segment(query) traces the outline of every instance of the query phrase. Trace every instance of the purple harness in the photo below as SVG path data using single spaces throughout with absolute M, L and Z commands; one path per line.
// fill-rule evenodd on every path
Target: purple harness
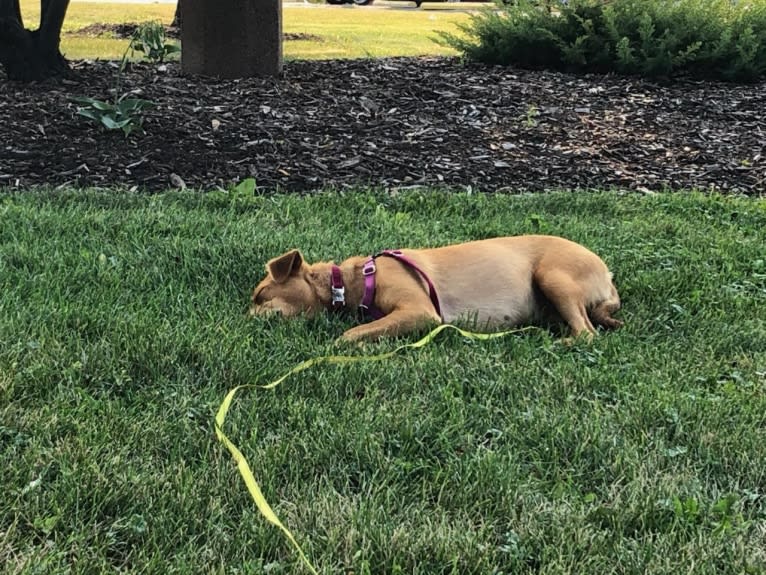
M 432 282 L 425 272 L 411 259 L 406 256 L 399 250 L 385 250 L 370 257 L 366 262 L 363 268 L 363 273 L 365 280 L 365 289 L 362 301 L 360 307 L 363 313 L 367 313 L 374 319 L 380 319 L 385 315 L 381 310 L 374 305 L 374 300 L 376 288 L 376 270 L 375 259 L 382 256 L 392 257 L 415 270 L 424 280 L 428 286 L 430 298 L 438 315 L 441 317 L 441 312 L 439 300 L 436 290 Z
M 370 257 L 363 266 L 363 273 L 365 281 L 365 290 L 359 307 L 362 312 L 367 314 L 376 320 L 386 315 L 374 305 L 374 300 L 376 288 L 376 270 L 375 259 L 382 256 L 392 257 L 415 270 L 421 276 L 428 286 L 430 298 L 438 315 L 441 317 L 441 310 L 439 300 L 433 283 L 424 271 L 411 259 L 398 250 L 385 250 Z M 334 264 L 331 268 L 330 280 L 331 286 L 331 304 L 334 309 L 339 309 L 345 307 L 345 288 L 340 267 Z

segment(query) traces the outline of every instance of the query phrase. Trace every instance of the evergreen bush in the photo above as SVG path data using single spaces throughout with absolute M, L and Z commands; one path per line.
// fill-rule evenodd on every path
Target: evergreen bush
M 467 58 L 491 64 L 514 65 L 526 68 L 585 72 L 616 73 L 657 77 L 668 77 L 680 74 L 732 81 L 756 81 L 766 77 L 766 0 L 517 0 L 505 6 L 482 10 L 461 28 L 465 35 L 443 34 L 444 41 L 464 54 Z

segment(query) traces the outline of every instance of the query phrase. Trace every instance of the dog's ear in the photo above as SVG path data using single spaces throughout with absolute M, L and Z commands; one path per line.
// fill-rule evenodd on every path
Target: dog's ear
M 295 249 L 271 260 L 267 264 L 268 271 L 276 283 L 284 283 L 288 278 L 299 270 L 303 262 L 303 258 L 299 250 Z

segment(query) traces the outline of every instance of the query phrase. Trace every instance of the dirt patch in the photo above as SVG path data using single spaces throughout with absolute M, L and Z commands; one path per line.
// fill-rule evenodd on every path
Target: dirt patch
M 0 185 L 65 184 L 103 186 L 122 185 L 152 191 L 179 185 L 207 188 L 254 176 L 260 189 L 304 191 L 330 186 L 374 185 L 390 188 L 429 185 L 516 192 L 566 188 L 621 188 L 647 190 L 702 188 L 762 196 L 766 180 L 766 84 L 744 86 L 682 80 L 663 85 L 638 79 L 525 71 L 464 63 L 452 58 L 397 58 L 356 60 L 287 62 L 282 78 L 229 81 L 181 76 L 178 65 L 133 65 L 127 72 L 122 88 L 157 103 L 145 116 L 146 134 L 125 138 L 120 131 L 109 132 L 77 115 L 71 96 L 109 97 L 116 65 L 109 62 L 76 62 L 74 79 L 55 85 L 10 83 L 0 78 Z
M 284 40 L 289 41 L 307 41 L 322 42 L 325 40 L 320 36 L 308 33 L 283 33 Z
M 106 36 L 121 39 L 129 39 L 141 25 L 140 23 L 121 23 L 117 24 L 109 23 L 94 23 L 74 31 L 68 33 L 68 35 L 96 37 L 101 36 Z M 180 31 L 177 27 L 165 26 L 165 32 L 166 36 L 172 38 L 180 39 Z
M 106 36 L 121 39 L 130 39 L 141 24 L 137 23 L 123 23 L 117 24 L 95 23 L 68 33 L 68 35 L 93 37 Z M 316 35 L 307 33 L 284 33 L 283 37 L 285 41 L 312 41 L 321 42 L 322 38 Z M 168 38 L 180 39 L 180 31 L 177 27 L 165 26 L 165 33 Z

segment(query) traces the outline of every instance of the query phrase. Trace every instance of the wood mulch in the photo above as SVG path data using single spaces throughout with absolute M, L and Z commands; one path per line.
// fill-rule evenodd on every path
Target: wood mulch
M 114 62 L 75 62 L 73 78 L 62 82 L 26 85 L 9 82 L 0 74 L 0 186 L 38 185 L 121 186 L 148 191 L 187 186 L 207 189 L 254 177 L 260 190 L 310 191 L 327 186 L 346 187 L 370 184 L 388 189 L 437 185 L 460 189 L 517 192 L 555 189 L 616 188 L 650 191 L 697 188 L 762 196 L 766 187 L 766 84 L 740 85 L 679 80 L 665 84 L 612 76 L 580 76 L 469 64 L 451 58 L 397 58 L 356 60 L 287 62 L 282 78 L 229 81 L 181 76 L 179 64 L 135 64 L 124 74 L 123 89 L 157 104 L 145 114 L 145 133 L 125 138 L 120 131 L 109 132 L 77 114 L 72 95 L 108 99 L 117 68 Z

